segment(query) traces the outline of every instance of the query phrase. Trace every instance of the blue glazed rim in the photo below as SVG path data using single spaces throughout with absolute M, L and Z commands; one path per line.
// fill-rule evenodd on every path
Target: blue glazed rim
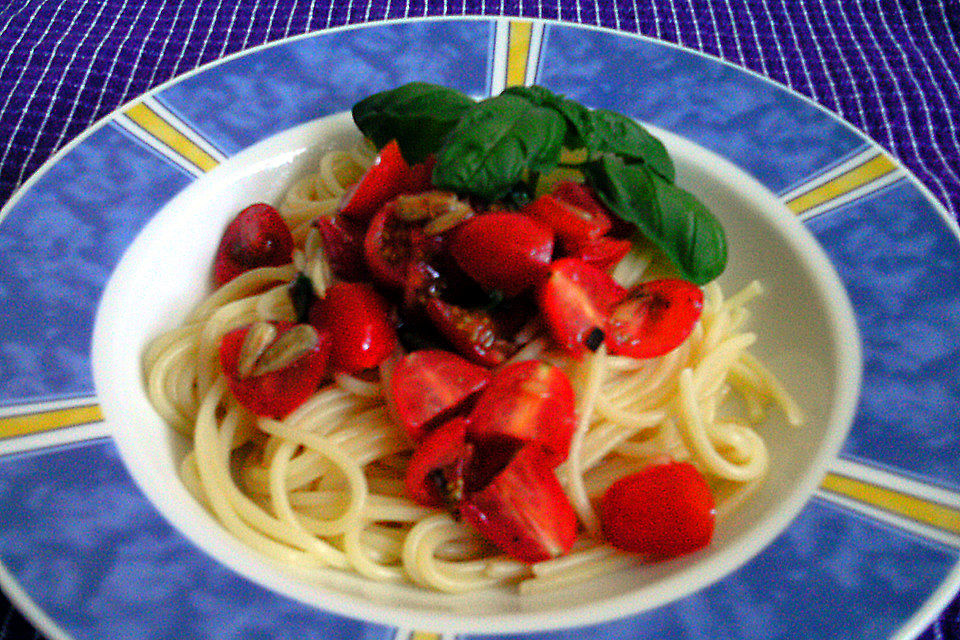
M 850 586 L 844 597 L 879 615 L 856 631 L 864 637 L 907 637 L 918 632 L 957 589 L 960 580 L 957 514 L 960 510 L 947 416 L 960 404 L 960 390 L 943 382 L 957 367 L 947 346 L 959 331 L 934 316 L 938 304 L 957 309 L 960 264 L 957 225 L 918 181 L 864 136 L 822 108 L 771 81 L 711 57 L 638 36 L 555 22 L 481 18 L 425 18 L 346 27 L 271 43 L 208 65 L 169 82 L 102 120 L 44 165 L 0 212 L 0 247 L 29 263 L 28 252 L 51 249 L 38 243 L 37 214 L 70 202 L 80 210 L 94 199 L 62 188 L 65 176 L 81 176 L 96 164 L 97 146 L 122 151 L 150 175 L 152 190 L 114 218 L 77 216 L 71 231 L 93 233 L 132 218 L 105 255 L 92 255 L 80 239 L 72 257 L 94 272 L 83 282 L 53 280 L 48 291 L 27 291 L 26 299 L 68 311 L 59 325 L 43 316 L 43 340 L 65 342 L 68 348 L 44 352 L 35 367 L 71 364 L 77 369 L 58 376 L 46 373 L 44 388 L 13 377 L 0 392 L 0 427 L 15 434 L 0 440 L 0 500 L 9 512 L 0 522 L 4 534 L 0 554 L 3 588 L 39 627 L 55 637 L 88 637 L 98 628 L 89 609 L 70 605 L 72 593 L 44 593 L 40 588 L 58 565 L 46 566 L 16 538 L 33 519 L 64 513 L 33 506 L 30 481 L 43 483 L 57 473 L 61 490 L 93 490 L 99 478 L 122 494 L 119 502 L 146 519 L 145 528 L 164 542 L 175 539 L 132 484 L 98 420 L 95 398 L 83 375 L 84 324 L 113 263 L 138 230 L 164 202 L 212 166 L 259 139 L 300 121 L 259 122 L 252 128 L 228 109 L 213 119 L 191 107 L 189 96 L 200 89 L 215 92 L 229 67 L 256 72 L 257 61 L 282 53 L 295 58 L 314 43 L 361 40 L 364 33 L 397 40 L 426 35 L 441 43 L 471 50 L 455 68 L 465 92 L 494 94 L 513 71 L 504 56 L 510 42 L 527 43 L 523 71 L 535 81 L 594 106 L 614 108 L 689 138 L 744 167 L 795 211 L 824 247 L 848 288 L 860 322 L 866 360 L 864 395 L 851 435 L 826 481 L 792 527 L 743 571 L 738 587 L 746 598 L 764 591 L 762 582 L 778 570 L 773 560 L 810 558 L 809 541 L 833 550 L 832 565 L 809 574 Z M 731 620 L 731 593 L 710 590 L 644 615 L 585 629 L 521 635 L 543 637 L 609 637 L 649 630 L 673 637 L 740 637 Z M 350 636 L 401 637 L 412 632 L 320 614 L 303 622 Z M 622 85 L 642 88 L 650 75 L 680 68 L 670 96 L 627 95 Z M 7 344 L 20 334 L 36 339 L 42 330 L 15 314 L 1 324 Z M 722 123 L 752 115 L 764 137 L 731 137 Z M 673 106 L 693 85 L 708 97 L 700 109 L 682 113 Z M 24 280 L 10 268 L 0 271 L 1 295 L 24 291 Z M 0 356 L 0 364 L 15 372 L 29 352 L 8 347 Z M 935 400 L 942 408 L 907 422 L 900 419 L 901 405 L 930 410 Z M 188 154 L 174 152 L 165 122 L 187 137 Z M 271 597 L 243 584 L 237 603 L 265 602 Z M 602 64 L 614 64 L 620 83 L 591 85 L 590 78 L 609 78 Z M 769 154 L 770 140 L 790 150 L 807 140 L 806 153 Z M 866 550 L 889 565 L 886 574 L 866 566 Z M 332 113 L 350 106 L 347 95 L 322 102 Z M 77 464 L 95 465 L 94 478 L 62 471 Z M 900 589 L 901 607 L 869 594 Z M 72 306 L 50 302 L 60 288 L 75 295 Z M 823 616 L 807 616 L 786 636 L 807 624 L 822 630 Z M 77 521 L 88 527 L 103 521 L 85 513 Z M 871 253 L 870 238 L 881 238 L 884 252 Z M 294 112 L 289 117 L 301 119 L 327 114 Z M 284 603 L 283 616 L 297 615 L 297 608 Z M 816 602 L 818 593 L 804 593 L 800 602 Z M 427 68 L 440 77 L 455 67 Z M 700 615 L 699 631 L 683 623 Z M 220 581 L 238 579 L 231 573 L 216 572 Z M 589 70 L 589 76 L 564 73 L 570 69 Z M 82 576 L 82 565 L 62 574 Z M 850 631 L 841 619 L 834 631 Z M 851 548 L 862 557 L 844 558 Z M 905 579 L 918 571 L 928 578 Z

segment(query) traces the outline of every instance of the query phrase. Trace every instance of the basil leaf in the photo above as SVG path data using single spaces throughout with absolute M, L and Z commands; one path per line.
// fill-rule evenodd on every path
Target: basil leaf
M 727 257 L 725 234 L 719 222 L 707 208 L 689 193 L 669 182 L 644 164 L 629 164 L 614 156 L 606 155 L 583 166 L 587 181 L 607 207 L 625 220 L 635 223 L 643 234 L 658 246 L 677 268 L 682 276 L 698 284 L 704 284 L 716 278 L 725 268 Z
M 589 112 L 589 117 L 592 128 L 593 144 L 596 151 L 614 153 L 628 160 L 642 162 L 668 182 L 673 183 L 675 176 L 674 165 L 662 142 L 634 120 L 624 115 L 604 109 L 596 109 Z
M 412 82 L 394 89 L 374 94 L 355 104 L 352 110 L 353 119 L 359 130 L 380 148 L 395 138 L 405 160 L 411 164 L 420 163 L 440 148 L 447 134 L 456 124 L 467 110 L 475 104 L 474 100 L 455 90 L 446 87 L 420 82 Z
M 552 108 L 557 108 L 560 102 L 565 100 L 547 88 L 537 85 L 525 86 L 515 85 L 505 88 L 500 95 L 512 95 L 524 98 L 536 106 Z
M 478 103 L 464 114 L 438 153 L 433 175 L 434 184 L 440 188 L 473 195 L 490 201 L 502 198 L 530 172 L 542 172 L 553 168 L 557 164 L 566 127 L 563 118 L 554 110 L 538 106 L 524 97 L 508 94 L 502 94 Z

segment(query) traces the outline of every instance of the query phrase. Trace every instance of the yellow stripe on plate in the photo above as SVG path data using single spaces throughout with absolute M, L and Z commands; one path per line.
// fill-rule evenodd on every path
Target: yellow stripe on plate
M 158 140 L 192 164 L 203 171 L 210 171 L 218 165 L 217 160 L 180 131 L 143 103 L 139 103 L 130 107 L 124 114 Z
M 879 154 L 823 184 L 819 185 L 787 202 L 787 207 L 796 213 L 800 214 L 824 203 L 851 192 L 872 182 L 886 175 L 896 169 L 895 163 L 885 154 Z
M 524 85 L 526 81 L 526 74 L 531 45 L 533 26 L 532 22 L 518 21 L 511 21 L 509 27 L 506 86 Z
M 0 438 L 16 437 L 50 430 L 102 421 L 103 415 L 99 406 L 94 404 L 42 411 L 34 413 L 4 417 L 0 417 Z
M 409 636 L 408 640 L 440 640 L 441 636 L 439 633 L 428 632 L 418 631 L 414 631 Z
M 860 480 L 833 473 L 828 473 L 821 484 L 821 488 L 864 504 L 880 509 L 907 519 L 955 534 L 960 534 L 960 510 L 952 507 L 888 488 L 879 486 Z

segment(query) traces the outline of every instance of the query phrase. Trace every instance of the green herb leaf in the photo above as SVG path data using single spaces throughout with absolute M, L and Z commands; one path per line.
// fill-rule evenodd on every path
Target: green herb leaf
M 593 150 L 613 153 L 627 160 L 642 162 L 666 181 L 672 183 L 675 176 L 674 165 L 662 142 L 634 120 L 619 113 L 603 109 L 596 109 L 589 112 L 591 128 Z
M 473 195 L 489 201 L 500 199 L 531 172 L 543 172 L 551 169 L 556 165 L 566 129 L 564 119 L 554 110 L 536 105 L 524 96 L 503 94 L 478 103 L 464 114 L 438 153 L 433 176 L 434 184 L 440 188 Z
M 447 134 L 457 123 L 466 111 L 475 104 L 474 100 L 455 90 L 446 87 L 420 82 L 412 82 L 394 89 L 374 94 L 355 104 L 352 110 L 353 119 L 359 130 L 380 148 L 395 138 L 405 160 L 412 165 L 421 162 L 441 147 Z
M 704 284 L 716 278 L 725 268 L 727 256 L 725 235 L 719 222 L 708 209 L 691 194 L 669 182 L 644 164 L 628 164 L 618 157 L 607 155 L 584 166 L 587 181 L 594 189 L 604 204 L 622 218 L 636 224 L 644 235 L 657 245 L 674 264 L 682 275 L 697 284 Z

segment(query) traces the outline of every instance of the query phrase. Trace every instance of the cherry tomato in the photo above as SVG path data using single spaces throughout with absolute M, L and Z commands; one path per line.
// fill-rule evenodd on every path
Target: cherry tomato
M 404 221 L 398 217 L 395 202 L 389 202 L 379 210 L 371 220 L 364 239 L 364 257 L 373 276 L 382 284 L 392 289 L 403 289 L 411 265 L 426 261 L 429 257 L 438 251 L 443 239 L 437 236 L 428 236 L 424 233 L 421 225 Z
M 606 333 L 606 345 L 611 354 L 628 356 L 636 358 L 649 358 L 662 355 L 677 347 L 689 336 L 701 315 L 703 306 L 703 294 L 700 288 L 688 281 L 677 279 L 661 279 L 643 283 L 630 289 L 623 300 L 619 302 L 610 315 Z
M 627 239 L 613 238 L 605 236 L 601 236 L 575 247 L 568 255 L 579 259 L 594 267 L 608 272 L 614 267 L 625 257 L 632 247 L 632 242 Z
M 275 208 L 265 203 L 256 203 L 242 210 L 229 224 L 225 230 L 218 247 L 214 261 L 214 283 L 219 287 L 246 271 L 257 267 L 285 265 L 291 262 L 294 242 L 291 233 L 285 222 Z
M 558 367 L 539 361 L 531 360 L 510 364 L 496 371 L 471 412 L 468 432 L 471 439 L 478 442 L 511 439 L 521 442 L 537 442 L 542 446 L 551 465 L 556 466 L 567 458 L 570 443 L 576 424 L 574 392 L 566 374 Z
M 688 463 L 669 462 L 652 466 L 622 478 L 609 487 L 600 500 L 598 512 L 603 533 L 612 545 L 627 551 L 646 554 L 659 559 L 671 558 L 703 548 L 710 542 L 714 530 L 715 516 L 714 499 L 704 478 L 694 466 Z
M 562 258 L 551 265 L 549 278 L 538 291 L 538 303 L 547 328 L 554 341 L 571 355 L 577 357 L 581 356 L 587 347 L 594 351 L 602 342 L 610 312 L 623 298 L 626 292 L 609 274 L 578 259 L 572 258 Z
M 356 184 L 347 191 L 340 203 L 339 210 L 343 215 L 360 222 L 366 222 L 385 204 L 401 193 L 418 191 L 429 187 L 433 164 L 416 165 L 412 167 L 403 159 L 396 141 L 391 141 L 382 148 L 373 163 Z
M 551 193 L 538 198 L 524 208 L 523 212 L 533 217 L 551 229 L 566 252 L 571 252 L 576 248 L 602 236 L 611 228 L 611 222 L 602 205 L 594 198 L 590 189 L 583 185 L 570 181 L 565 181 L 558 184 Z
M 255 362 L 242 363 L 244 345 L 253 324 L 230 331 L 222 338 L 219 349 L 219 359 L 232 394 L 242 405 L 254 414 L 281 419 L 313 394 L 326 376 L 331 342 L 329 334 L 306 325 L 277 321 L 269 324 L 276 332 L 273 340 L 267 344 Z
M 412 440 L 419 441 L 437 424 L 449 418 L 474 399 L 487 384 L 490 376 L 486 369 L 471 363 L 456 355 L 439 349 L 427 349 L 408 354 L 384 366 L 385 390 L 391 412 Z
M 472 453 L 472 446 L 466 442 L 466 430 L 467 420 L 463 417 L 455 417 L 427 434 L 414 451 L 408 464 L 405 476 L 405 489 L 408 496 L 422 505 L 433 507 L 448 507 L 455 508 L 463 497 L 464 481 L 464 472 Z
M 548 456 L 537 443 L 527 443 L 511 455 L 499 469 L 487 470 L 490 475 L 489 482 L 485 478 L 477 479 L 468 471 L 467 485 L 468 494 L 459 507 L 462 518 L 507 555 L 524 562 L 536 562 L 559 556 L 569 551 L 577 535 L 577 517 L 557 479 Z M 483 458 L 479 445 L 473 459 Z
M 499 365 L 516 350 L 515 346 L 500 336 L 494 319 L 487 313 L 481 310 L 469 309 L 448 303 L 437 298 L 431 298 L 425 302 L 426 313 L 437 329 L 453 346 L 459 353 L 473 362 L 488 367 Z
M 318 217 L 311 224 L 319 231 L 327 259 L 333 273 L 338 278 L 348 280 L 360 280 L 366 277 L 365 263 L 363 257 L 363 232 L 356 223 L 340 215 Z
M 352 373 L 378 365 L 395 350 L 397 343 L 396 333 L 390 321 L 387 303 L 370 284 L 353 282 L 337 282 L 327 288 L 324 296 L 311 308 L 310 321 L 313 326 L 330 333 L 332 340 L 330 356 L 330 365 L 334 370 Z
M 480 285 L 489 290 L 498 290 L 507 296 L 515 296 L 538 283 L 547 275 L 553 251 L 554 240 L 552 232 L 546 227 L 527 216 L 516 213 L 490 213 L 470 218 L 458 226 L 453 233 L 450 252 L 462 269 Z

